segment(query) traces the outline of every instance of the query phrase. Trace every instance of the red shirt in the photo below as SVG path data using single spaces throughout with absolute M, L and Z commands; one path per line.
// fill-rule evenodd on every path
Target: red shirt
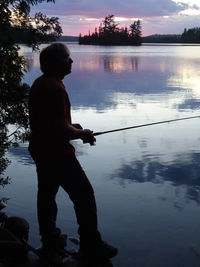
M 31 133 L 31 137 L 29 147 L 30 152 L 41 155 L 57 156 L 74 154 L 75 150 L 73 146 L 69 142 L 66 137 L 66 130 L 65 125 L 67 120 L 68 124 L 72 124 L 71 119 L 70 103 L 69 98 L 64 85 L 61 80 L 57 80 L 48 76 L 43 75 L 36 79 L 31 88 L 29 98 L 29 114 Z

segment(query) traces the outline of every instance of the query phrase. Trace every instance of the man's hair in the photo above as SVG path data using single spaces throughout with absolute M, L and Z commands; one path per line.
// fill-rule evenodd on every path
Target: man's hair
M 63 55 L 63 51 L 65 50 L 65 51 L 67 50 L 70 55 L 69 50 L 66 45 L 65 45 L 62 43 L 55 43 L 53 44 L 52 44 L 43 49 L 40 54 L 40 67 L 42 72 L 44 73 L 48 73 L 56 70 L 57 62 L 58 64 L 59 59 L 61 59 Z

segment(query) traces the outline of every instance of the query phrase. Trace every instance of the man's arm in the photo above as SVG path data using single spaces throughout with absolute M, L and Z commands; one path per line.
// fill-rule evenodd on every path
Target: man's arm
M 55 115 L 54 122 L 56 122 L 59 126 L 56 127 L 56 129 L 62 129 L 61 131 L 65 130 L 64 131 L 64 137 L 65 137 L 69 140 L 81 139 L 84 143 L 90 143 L 92 146 L 96 140 L 93 135 L 93 131 L 92 131 L 88 129 L 83 129 L 81 125 L 79 124 L 73 124 L 71 123 L 70 104 L 68 96 L 66 92 L 62 90 L 58 90 L 58 88 L 53 92 L 55 93 L 53 97 L 54 106 L 54 110 L 53 114 Z

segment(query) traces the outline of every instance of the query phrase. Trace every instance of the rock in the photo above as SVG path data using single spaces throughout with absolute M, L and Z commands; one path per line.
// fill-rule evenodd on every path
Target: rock
M 69 256 L 63 259 L 63 263 L 61 267 L 113 267 L 112 263 L 109 261 L 105 263 L 101 263 L 93 262 L 90 264 L 89 265 L 84 263 L 79 260 L 72 257 L 73 256 Z M 27 260 L 25 264 L 19 266 L 22 267 L 45 267 L 40 262 L 38 257 L 32 252 L 29 252 Z M 46 267 L 53 267 L 51 266 L 45 266 Z
M 0 201 L 0 210 L 4 209 L 6 206 L 6 204 L 4 202 Z

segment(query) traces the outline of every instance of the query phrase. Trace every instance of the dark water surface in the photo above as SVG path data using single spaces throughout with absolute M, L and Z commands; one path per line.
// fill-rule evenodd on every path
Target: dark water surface
M 95 190 L 97 202 L 99 219 L 99 226 L 104 239 L 116 245 L 121 253 L 113 261 L 114 267 L 193 267 L 200 266 L 200 257 L 193 251 L 193 247 L 200 251 L 200 119 L 194 119 L 98 136 L 96 146 L 83 145 L 80 140 L 73 142 L 76 146 L 78 158 L 86 172 Z M 72 74 L 64 79 L 71 101 L 73 122 L 80 122 L 84 127 L 98 131 L 190 116 L 200 115 L 200 46 L 153 46 L 131 47 L 114 47 L 80 46 L 76 44 L 69 44 L 73 60 Z M 15 149 L 11 149 L 8 155 L 12 162 L 6 173 L 12 178 L 12 183 L 2 190 L 3 195 L 10 198 L 6 211 L 8 215 L 19 215 L 26 218 L 30 223 L 30 243 L 34 246 L 40 245 L 36 213 L 36 176 L 35 167 L 27 152 L 25 145 Z M 57 197 L 59 210 L 58 219 L 58 225 L 70 236 L 76 236 L 77 226 L 72 204 L 61 188 Z M 38 53 L 32 53 L 30 49 L 22 47 L 22 53 L 29 58 L 29 71 L 24 79 L 31 84 L 40 73 L 38 58 Z

